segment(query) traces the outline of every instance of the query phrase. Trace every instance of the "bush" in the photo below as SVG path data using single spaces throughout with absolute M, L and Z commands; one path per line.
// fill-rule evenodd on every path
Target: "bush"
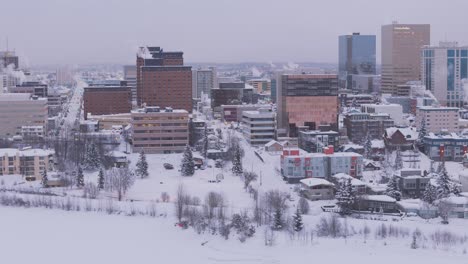
M 328 217 L 322 217 L 316 227 L 316 231 L 318 236 L 326 237 L 330 237 L 334 238 L 339 237 L 343 235 L 343 227 L 341 221 L 338 217 L 338 216 L 334 214 Z

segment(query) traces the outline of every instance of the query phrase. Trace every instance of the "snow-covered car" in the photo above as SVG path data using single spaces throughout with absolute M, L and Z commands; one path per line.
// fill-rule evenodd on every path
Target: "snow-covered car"
M 173 165 L 168 163 L 164 163 L 163 165 L 165 169 L 170 170 L 174 169 L 174 166 Z

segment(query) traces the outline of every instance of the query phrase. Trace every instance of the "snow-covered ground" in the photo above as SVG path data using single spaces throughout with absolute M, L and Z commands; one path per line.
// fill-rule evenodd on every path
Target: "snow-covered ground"
M 261 264 L 272 263 L 278 264 L 283 263 L 312 263 L 321 262 L 332 263 L 390 264 L 399 263 L 403 264 L 412 263 L 438 264 L 442 263 L 459 264 L 467 263 L 467 255 L 463 253 L 461 248 L 443 250 L 421 249 L 410 249 L 410 238 L 398 240 L 394 239 L 378 240 L 370 238 L 365 242 L 361 237 L 354 237 L 335 239 L 316 238 L 310 243 L 290 240 L 285 233 L 278 233 L 275 245 L 268 247 L 264 245 L 262 232 L 257 229 L 258 234 L 244 244 L 235 239 L 225 240 L 219 236 L 214 236 L 207 234 L 198 235 L 190 229 L 184 230 L 174 226 L 167 218 L 131 217 L 78 212 L 68 212 L 40 209 L 28 209 L 0 207 L 0 253 L 1 262 L 18 264 L 35 263 L 66 263 L 70 264 L 79 263 L 187 263 L 196 264 L 229 263 Z

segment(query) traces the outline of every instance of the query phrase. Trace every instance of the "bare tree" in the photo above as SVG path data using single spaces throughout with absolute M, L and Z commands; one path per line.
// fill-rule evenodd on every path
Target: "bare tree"
M 118 196 L 118 200 L 121 201 L 123 197 L 130 187 L 134 184 L 135 178 L 135 174 L 126 167 L 122 168 L 118 168 L 114 167 L 107 171 L 105 177 L 106 175 L 106 189 L 110 191 L 116 191 Z
M 205 212 L 208 219 L 212 219 L 215 215 L 217 209 L 218 212 L 218 217 L 220 218 L 224 218 L 224 211 L 223 213 L 224 205 L 224 198 L 221 194 L 214 192 L 209 192 L 206 197 L 205 199 L 205 203 L 204 208 L 205 206 Z
M 177 217 L 179 222 L 181 222 L 184 213 L 184 209 L 186 206 L 186 197 L 187 197 L 184 186 L 183 184 L 180 184 L 177 189 L 175 207 L 176 205 L 176 217 Z
M 264 194 L 263 201 L 266 212 L 267 219 L 264 219 L 270 222 L 271 220 L 274 212 L 275 213 L 280 213 L 281 215 L 285 215 L 285 212 L 287 208 L 286 199 L 287 201 L 287 194 L 283 192 L 281 192 L 277 190 L 271 190 Z
M 310 208 L 309 205 L 308 200 L 303 197 L 301 197 L 298 202 L 298 208 L 302 214 L 308 214 Z
M 451 212 L 453 208 L 453 205 L 447 201 L 445 200 L 441 200 L 438 205 L 438 208 L 439 214 L 442 219 L 442 223 L 447 224 L 449 223 L 449 217 Z
M 251 182 L 257 180 L 258 176 L 255 172 L 251 171 L 244 171 L 243 176 L 244 185 L 244 189 L 247 189 Z

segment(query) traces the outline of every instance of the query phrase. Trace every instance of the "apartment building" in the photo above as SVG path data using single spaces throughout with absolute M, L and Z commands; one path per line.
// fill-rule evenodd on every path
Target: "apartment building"
M 381 139 L 386 129 L 394 126 L 394 122 L 388 114 L 376 114 L 362 113 L 357 111 L 346 114 L 346 115 L 343 121 L 345 126 L 348 138 L 352 141 L 356 143 L 364 143 L 367 134 L 372 139 Z
M 173 109 L 168 107 L 164 108 L 156 107 L 145 107 L 131 112 L 132 135 L 133 145 L 133 152 L 138 152 L 143 151 L 146 153 L 172 153 L 183 152 L 185 147 L 189 142 L 189 129 L 188 127 L 189 115 L 188 111 L 181 109 Z
M 132 102 L 131 87 L 125 85 L 117 86 L 90 86 L 85 88 L 83 96 L 84 114 L 84 118 L 87 119 L 89 114 L 96 115 L 105 115 L 118 114 L 129 113 L 132 108 Z
M 242 129 L 244 136 L 249 144 L 254 145 L 263 145 L 269 142 L 275 138 L 275 114 L 269 109 L 260 109 L 257 111 L 244 111 L 242 114 Z
M 0 137 L 10 137 L 21 134 L 21 130 L 23 126 L 40 126 L 44 127 L 44 131 L 46 131 L 48 115 L 47 98 L 39 98 L 30 94 L 17 94 L 5 93 L 0 95 Z
M 43 171 L 51 171 L 53 168 L 53 160 L 54 152 L 53 150 L 31 149 L 23 150 L 7 148 L 2 148 L 4 149 L 0 149 L 0 175 L 11 175 L 16 174 L 21 175 L 33 180 L 41 180 Z
M 435 133 L 446 132 L 459 132 L 459 108 L 453 107 L 443 107 L 425 106 L 417 107 L 416 124 L 419 130 L 424 124 L 427 133 L 431 132 Z

